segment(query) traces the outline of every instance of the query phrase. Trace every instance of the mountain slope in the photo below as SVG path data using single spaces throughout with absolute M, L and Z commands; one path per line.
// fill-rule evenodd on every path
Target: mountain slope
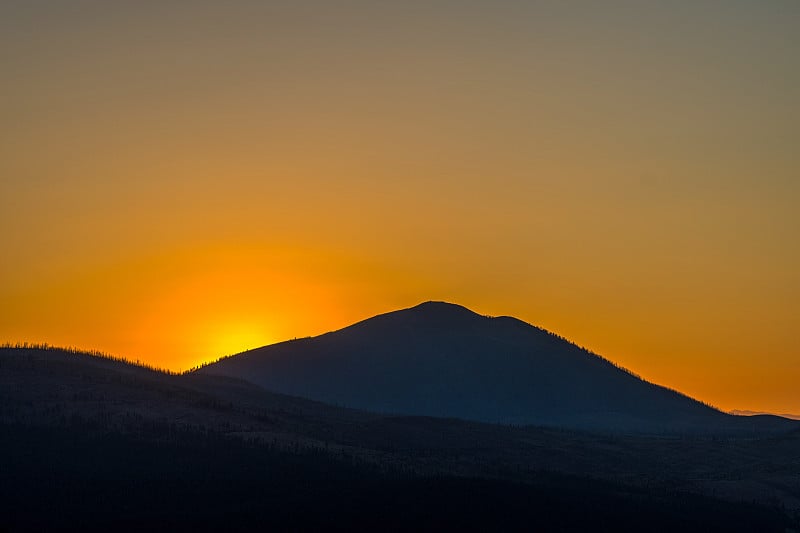
M 651 431 L 736 430 L 749 428 L 784 427 L 783 420 L 775 417 L 744 418 L 727 415 L 676 392 L 642 380 L 607 361 L 552 334 L 511 317 L 484 317 L 458 305 L 429 301 L 412 308 L 377 316 L 346 328 L 317 337 L 280 343 L 238 354 L 199 369 L 199 373 L 224 375 L 246 379 L 273 391 L 344 406 L 379 412 L 449 417 L 488 422 L 550 425 L 585 429 Z
M 80 524 L 81 530 L 136 530 L 162 523 L 162 529 L 230 530 L 259 528 L 316 530 L 334 523 L 360 523 L 365 509 L 374 509 L 376 524 L 395 523 L 413 509 L 425 509 L 416 519 L 429 523 L 432 515 L 452 524 L 452 509 L 480 505 L 473 496 L 479 492 L 492 500 L 486 511 L 465 519 L 467 524 L 489 520 L 483 531 L 502 518 L 522 523 L 525 529 L 598 529 L 598 523 L 616 532 L 632 520 L 630 529 L 699 530 L 785 531 L 783 511 L 708 499 L 715 494 L 731 501 L 779 502 L 793 512 L 800 510 L 800 471 L 798 423 L 778 435 L 738 437 L 606 434 L 533 427 L 500 426 L 452 419 L 381 415 L 350 410 L 268 392 L 253 384 L 229 377 L 197 374 L 173 375 L 101 357 L 56 349 L 0 348 L 0 454 L 5 460 L 0 481 L 0 530 L 69 530 L 64 524 Z M 321 522 L 300 527 L 298 517 L 318 516 Z M 564 516 L 584 517 L 573 527 L 563 525 Z M 509 504 L 512 495 L 524 495 L 521 509 Z M 307 501 L 328 505 L 307 514 Z M 442 485 L 428 486 L 429 480 L 441 480 Z

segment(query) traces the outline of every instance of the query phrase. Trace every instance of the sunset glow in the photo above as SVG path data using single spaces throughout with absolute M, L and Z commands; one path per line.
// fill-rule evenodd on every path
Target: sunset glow
M 796 2 L 684 2 L 632 5 L 507 2 L 361 3 L 307 5 L 203 1 L 194 3 L 123 4 L 9 2 L 0 7 L 0 54 L 4 96 L 0 101 L 0 342 L 41 342 L 103 351 L 179 371 L 246 349 L 330 331 L 377 314 L 431 300 L 453 301 L 486 315 L 511 315 L 558 333 L 650 379 L 725 409 L 800 413 L 800 209 L 800 163 L 797 158 L 800 84 L 800 5 Z

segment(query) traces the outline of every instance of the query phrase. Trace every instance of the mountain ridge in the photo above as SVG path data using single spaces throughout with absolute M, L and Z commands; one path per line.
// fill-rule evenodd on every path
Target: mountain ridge
M 788 419 L 800 421 L 800 414 L 785 413 L 781 412 L 758 411 L 746 410 L 735 409 L 728 412 L 731 414 L 737 416 L 775 416 Z
M 481 315 L 465 307 L 441 301 L 428 301 L 409 308 L 376 315 L 341 329 L 317 336 L 270 345 L 227 357 L 200 368 L 197 372 L 222 374 L 249 380 L 269 390 L 374 412 L 457 418 L 495 423 L 544 425 L 595 430 L 652 431 L 701 431 L 744 427 L 746 423 L 682 393 L 647 381 L 607 359 L 553 333 L 513 317 Z M 763 418 L 749 420 L 751 425 L 779 423 Z
M 326 332 L 316 336 L 309 336 L 286 340 L 262 346 L 223 356 L 213 361 L 201 364 L 191 370 L 198 370 L 227 359 L 274 346 L 321 337 L 333 333 L 341 332 L 356 328 L 361 325 L 373 321 L 396 315 L 398 313 L 424 310 L 433 312 L 437 310 L 441 313 L 448 312 L 452 314 L 458 313 L 471 318 L 484 318 L 503 322 L 523 328 L 532 328 L 563 341 L 604 361 L 609 363 L 618 369 L 637 378 L 655 385 L 655 383 L 646 380 L 634 371 L 580 345 L 563 336 L 510 315 L 486 315 L 480 314 L 464 306 L 444 301 L 434 300 L 429 300 L 411 307 L 379 314 L 356 322 L 340 329 Z M 718 408 L 704 401 L 691 398 L 718 411 Z M 688 397 L 683 393 L 673 388 L 657 385 Z M 756 413 L 760 414 L 772 414 L 770 413 Z
M 363 516 L 366 507 L 382 518 L 366 529 L 377 529 L 423 504 L 428 505 L 408 526 L 439 516 L 452 526 L 452 509 L 460 509 L 477 487 L 493 498 L 490 529 L 503 517 L 526 517 L 524 531 L 554 507 L 540 498 L 556 493 L 583 521 L 576 530 L 596 529 L 601 522 L 618 532 L 631 516 L 642 517 L 631 530 L 642 531 L 673 517 L 667 530 L 729 530 L 782 531 L 796 523 L 786 512 L 800 512 L 799 461 L 796 452 L 800 436 L 797 422 L 778 435 L 760 431 L 721 439 L 716 435 L 631 435 L 503 425 L 419 416 L 389 416 L 343 408 L 269 392 L 250 382 L 223 376 L 166 373 L 95 354 L 71 350 L 0 347 L 0 446 L 8 468 L 0 481 L 2 530 L 61 530 L 78 523 L 82 530 L 140 530 L 155 524 L 167 530 L 184 529 L 188 521 L 194 530 L 250 530 L 270 524 L 276 529 L 299 529 L 298 517 L 307 516 L 308 501 L 329 502 L 328 510 L 353 505 L 349 512 L 329 514 L 309 528 L 315 530 Z M 418 497 L 420 488 L 430 480 L 450 479 L 451 489 L 439 487 Z M 503 504 L 508 496 L 522 493 L 522 513 Z M 563 529 L 565 507 L 560 503 L 556 523 L 541 529 Z M 740 514 L 743 499 L 765 505 Z M 497 489 L 493 479 L 513 483 L 507 491 Z M 596 495 L 614 495 L 598 506 Z M 321 486 L 328 487 L 322 494 L 308 491 Z M 396 504 L 395 497 L 404 495 L 406 503 Z M 540 487 L 539 495 L 530 493 L 530 487 Z M 130 519 L 129 529 L 118 525 Z

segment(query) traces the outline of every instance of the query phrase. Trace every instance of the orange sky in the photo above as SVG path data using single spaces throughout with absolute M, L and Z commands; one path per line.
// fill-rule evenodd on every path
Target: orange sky
M 510 314 L 559 333 L 649 378 L 726 409 L 800 412 L 800 343 L 796 332 L 800 316 L 800 164 L 797 157 L 800 81 L 800 4 L 790 1 L 629 3 L 482 2 L 296 3 L 286 7 L 246 1 L 110 5 L 105 2 L 7 2 L 0 5 L 0 244 L 0 341 L 33 341 L 97 349 L 179 370 L 246 348 L 332 330 L 374 314 L 433 299 L 457 302 L 487 314 Z

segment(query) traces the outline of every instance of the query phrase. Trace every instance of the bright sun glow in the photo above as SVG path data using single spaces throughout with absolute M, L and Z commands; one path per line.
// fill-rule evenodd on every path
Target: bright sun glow
M 207 332 L 208 344 L 208 352 L 220 356 L 230 355 L 269 344 L 273 343 L 276 341 L 261 325 L 249 323 L 236 323 L 234 324 L 225 324 L 213 328 Z

